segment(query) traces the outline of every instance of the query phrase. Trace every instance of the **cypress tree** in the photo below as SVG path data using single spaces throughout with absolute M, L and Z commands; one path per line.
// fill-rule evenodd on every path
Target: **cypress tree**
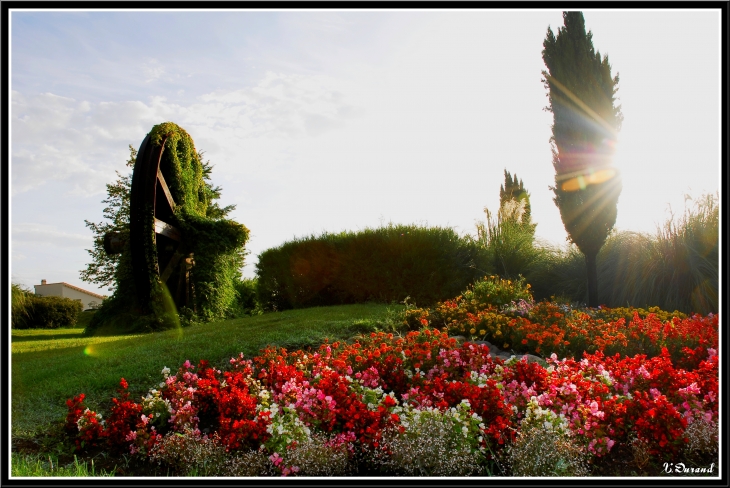
M 543 45 L 542 57 L 548 70 L 542 72 L 549 102 L 545 110 L 553 113 L 551 144 L 555 171 L 554 202 L 558 206 L 569 240 L 574 243 L 585 256 L 588 279 L 588 304 L 592 307 L 598 306 L 597 268 L 596 256 L 616 222 L 618 200 L 622 187 L 620 175 L 611 165 L 617 136 L 623 119 L 620 107 L 614 103 L 619 80 L 618 73 L 612 78 L 608 56 L 601 57 L 600 51 L 594 51 L 591 31 L 586 33 L 583 12 L 563 12 L 564 25 L 555 36 L 549 26 Z

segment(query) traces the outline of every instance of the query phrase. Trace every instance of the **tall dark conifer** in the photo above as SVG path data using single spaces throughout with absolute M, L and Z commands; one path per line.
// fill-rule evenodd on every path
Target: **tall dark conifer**
M 616 221 L 618 199 L 622 188 L 620 176 L 617 170 L 611 166 L 617 135 L 623 119 L 620 107 L 614 103 L 619 80 L 618 73 L 612 78 L 608 56 L 601 57 L 600 51 L 594 51 L 591 31 L 586 33 L 584 18 L 582 12 L 563 12 L 564 26 L 559 29 L 557 37 L 548 26 L 542 54 L 547 70 L 542 72 L 549 102 L 547 110 L 553 113 L 553 121 L 551 142 L 555 172 L 554 201 L 558 207 L 570 241 L 576 244 L 585 257 L 588 277 L 589 306 L 599 306 L 596 257 Z

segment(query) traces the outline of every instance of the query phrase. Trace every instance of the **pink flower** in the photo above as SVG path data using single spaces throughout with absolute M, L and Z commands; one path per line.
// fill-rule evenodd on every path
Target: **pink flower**
M 283 462 L 283 458 L 276 452 L 270 456 L 269 457 L 270 460 L 277 466 Z

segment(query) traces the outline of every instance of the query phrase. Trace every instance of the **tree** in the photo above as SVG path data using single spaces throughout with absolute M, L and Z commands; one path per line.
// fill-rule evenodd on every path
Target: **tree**
M 623 119 L 620 107 L 615 104 L 615 95 L 618 88 L 619 76 L 611 77 L 611 66 L 606 55 L 602 57 L 599 51 L 594 51 L 591 32 L 586 33 L 584 18 L 582 12 L 563 12 L 564 26 L 560 28 L 556 37 L 548 26 L 542 57 L 548 70 L 542 72 L 549 102 L 545 110 L 553 113 L 551 144 L 555 171 L 554 202 L 558 206 L 569 240 L 575 244 L 585 256 L 588 281 L 588 305 L 598 307 L 597 266 L 597 255 L 616 221 L 618 200 L 622 187 L 619 173 L 611 164 L 618 132 Z
M 85 225 L 94 233 L 94 242 L 93 249 L 87 250 L 93 260 L 80 273 L 80 277 L 84 281 L 102 286 L 111 286 L 115 280 L 115 272 L 120 258 L 120 254 L 110 255 L 105 252 L 103 245 L 104 235 L 109 232 L 128 233 L 130 214 L 129 206 L 132 176 L 131 172 L 125 176 L 116 171 L 117 179 L 114 183 L 107 184 L 107 198 L 101 201 L 108 206 L 102 211 L 106 222 L 95 223 L 84 219 Z M 129 144 L 130 156 L 126 163 L 126 167 L 133 168 L 136 160 L 137 152 L 132 145 Z
M 523 210 L 520 216 L 520 223 L 534 235 L 536 224 L 532 224 L 531 216 L 530 195 L 525 189 L 522 180 L 518 180 L 516 173 L 513 177 L 505 168 L 504 172 L 505 180 L 505 184 L 500 186 L 500 209 L 504 208 L 506 203 L 512 200 L 520 202 L 524 202 Z

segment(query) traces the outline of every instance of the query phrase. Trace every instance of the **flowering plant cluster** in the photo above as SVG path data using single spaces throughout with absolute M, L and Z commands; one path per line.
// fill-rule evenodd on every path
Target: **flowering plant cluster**
M 619 353 L 625 355 L 645 354 L 651 357 L 658 356 L 665 347 L 674 361 L 684 361 L 684 366 L 693 367 L 707 357 L 707 348 L 717 348 L 719 319 L 717 314 L 687 316 L 679 312 L 667 312 L 651 306 L 648 310 L 624 307 L 615 309 L 600 307 L 596 309 L 580 309 L 549 301 L 534 303 L 529 295 L 529 285 L 519 285 L 516 289 L 524 289 L 528 297 L 501 304 L 487 300 L 466 299 L 467 294 L 437 304 L 434 309 L 410 309 L 406 311 L 405 321 L 411 331 L 418 326 L 444 327 L 452 334 L 463 335 L 473 340 L 478 339 L 487 340 L 503 349 L 546 356 L 554 352 L 561 357 L 581 357 L 584 352 L 592 353 L 600 351 L 608 355 Z M 497 282 L 492 276 L 483 282 L 495 288 Z M 512 282 L 502 280 L 506 287 Z
M 715 348 L 708 348 L 691 370 L 674 364 L 666 347 L 655 357 L 587 354 L 580 360 L 549 357 L 545 366 L 514 357 L 507 361 L 489 356 L 486 344 L 459 343 L 445 332 L 426 328 L 399 337 L 381 332 L 359 337 L 353 342 L 326 343 L 313 353 L 269 347 L 252 359 L 236 356 L 225 370 L 214 369 L 205 360 L 194 366 L 187 360 L 173 376 L 168 368 L 162 370 L 164 380 L 137 403 L 129 399 L 124 379 L 107 420 L 83 407 L 83 394 L 68 400 L 67 428 L 80 451 L 95 444 L 184 471 L 199 464 L 217 475 L 316 475 L 336 473 L 434 475 L 500 474 L 511 453 L 523 453 L 546 433 L 562 440 L 557 445 L 566 454 L 544 462 L 562 463 L 571 457 L 596 460 L 609 455 L 619 445 L 629 446 L 635 434 L 646 446 L 647 455 L 658 461 L 675 455 L 688 447 L 693 423 L 697 432 L 715 432 L 718 419 L 718 362 Z M 584 466 L 569 469 L 547 468 L 545 472 L 583 473 Z M 693 449 L 710 449 L 716 442 L 691 444 Z
M 406 320 L 410 327 L 413 323 L 412 316 L 421 319 L 428 319 L 430 325 L 439 328 L 456 328 L 463 326 L 464 322 L 480 314 L 487 313 L 499 313 L 509 315 L 525 315 L 533 305 L 533 298 L 530 290 L 531 286 L 520 277 L 517 281 L 505 280 L 495 276 L 488 276 L 476 282 L 460 295 L 453 299 L 439 303 L 432 311 L 421 309 L 411 309 L 407 311 Z
M 656 318 L 662 322 L 669 321 L 676 317 L 682 319 L 688 318 L 688 315 L 676 310 L 670 312 L 662 310 L 657 306 L 646 309 L 630 307 L 617 307 L 613 308 L 601 307 L 594 309 L 588 309 L 585 311 L 595 318 L 601 318 L 605 321 L 615 321 L 623 317 L 627 322 L 631 321 L 636 313 L 644 320 L 652 313 Z

